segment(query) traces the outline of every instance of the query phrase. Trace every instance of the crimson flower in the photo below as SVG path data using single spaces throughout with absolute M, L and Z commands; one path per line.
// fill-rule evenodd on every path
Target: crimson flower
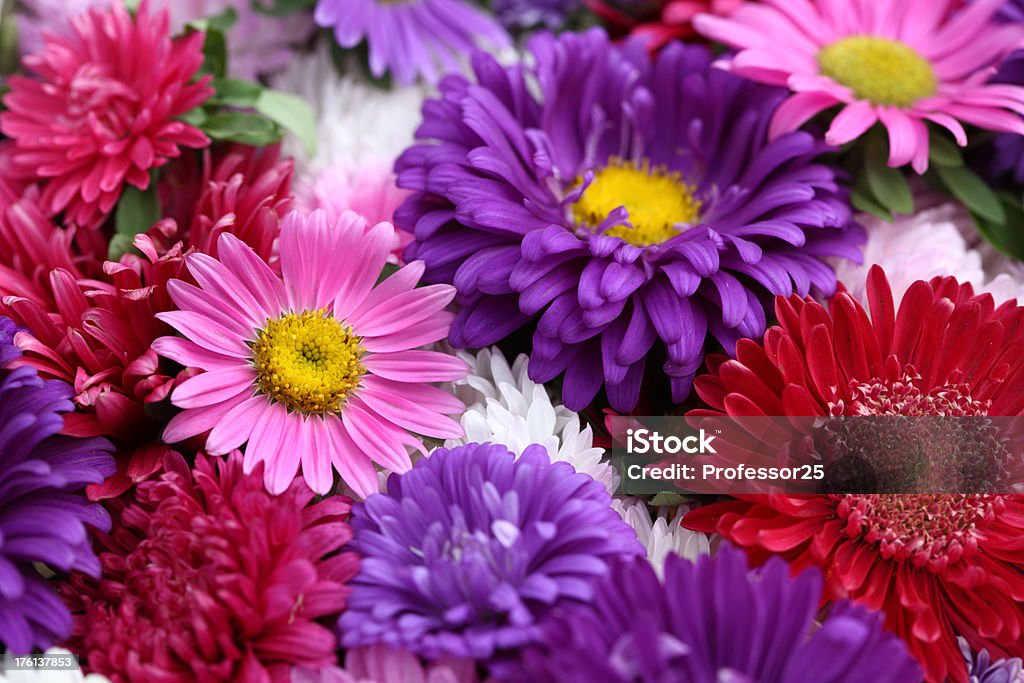
M 47 34 L 42 52 L 24 57 L 23 64 L 34 76 L 12 76 L 9 80 L 10 92 L 2 99 L 8 110 L 0 115 L 0 130 L 14 141 L 4 152 L 4 174 L 42 185 L 41 205 L 50 217 L 63 211 L 65 224 L 92 227 L 102 222 L 116 204 L 126 184 L 142 189 L 149 187 L 151 170 L 180 155 L 180 147 L 201 148 L 210 142 L 200 130 L 178 119 L 212 95 L 208 77 L 192 80 L 202 63 L 203 34 L 197 31 L 172 41 L 167 10 L 151 12 L 148 0 L 143 1 L 133 16 L 119 1 L 107 9 L 93 8 L 71 20 L 71 30 L 64 34 Z
M 351 500 L 339 495 L 313 503 L 314 495 L 299 478 L 279 497 L 264 491 L 262 471 L 244 474 L 240 452 L 226 458 L 209 459 L 200 453 L 192 471 L 176 453 L 165 460 L 165 474 L 136 488 L 134 500 L 115 499 L 108 504 L 115 522 L 110 535 L 96 534 L 103 580 L 77 574 L 61 588 L 75 620 L 70 649 L 83 655 L 86 667 L 115 681 L 240 681 L 245 683 L 290 681 L 292 667 L 319 669 L 335 665 L 336 637 L 318 619 L 337 615 L 344 608 L 350 589 L 344 584 L 358 571 L 358 559 L 353 552 L 339 552 L 353 535 L 347 521 Z
M 692 529 L 719 533 L 760 561 L 775 553 L 789 560 L 794 572 L 816 565 L 826 573 L 828 599 L 849 598 L 885 613 L 887 627 L 902 636 L 932 682 L 969 680 L 956 637 L 963 636 L 975 651 L 986 649 L 996 658 L 1019 655 L 1024 631 L 1024 495 L 830 495 L 751 496 L 712 504 L 689 513 L 683 524 Z M 884 272 L 877 266 L 869 273 L 867 291 L 870 314 L 844 290 L 832 297 L 828 310 L 811 300 L 776 298 L 778 325 L 766 331 L 763 343 L 740 341 L 735 359 L 715 358 L 708 361 L 709 374 L 696 379 L 695 390 L 713 410 L 692 411 L 690 415 L 756 415 L 813 416 L 894 415 L 1015 416 L 1024 412 L 1024 309 L 1011 302 L 996 308 L 990 295 L 975 296 L 971 287 L 945 277 L 911 285 L 897 311 Z

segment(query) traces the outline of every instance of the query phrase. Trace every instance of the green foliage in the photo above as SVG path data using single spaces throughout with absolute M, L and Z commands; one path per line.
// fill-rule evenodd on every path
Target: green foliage
M 155 180 L 151 179 L 149 188 L 144 191 L 132 186 L 126 186 L 117 205 L 115 217 L 115 234 L 112 238 L 108 250 L 108 260 L 117 261 L 124 254 L 131 250 L 134 237 L 152 227 L 161 218 L 161 210 Z

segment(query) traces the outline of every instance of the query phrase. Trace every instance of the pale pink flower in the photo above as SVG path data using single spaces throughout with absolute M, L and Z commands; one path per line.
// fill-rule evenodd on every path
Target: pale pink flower
M 707 14 L 696 17 L 694 26 L 704 35 L 740 51 L 722 66 L 750 79 L 789 88 L 794 93 L 776 110 L 770 131 L 773 137 L 796 129 L 812 117 L 832 107 L 841 107 L 825 137 L 830 144 L 841 145 L 857 138 L 879 121 L 888 131 L 890 151 L 889 166 L 898 167 L 910 163 L 919 174 L 928 168 L 929 141 L 926 121 L 947 129 L 961 147 L 968 143 L 962 122 L 991 130 L 1024 133 L 1024 87 L 987 82 L 1003 58 L 1024 42 L 1024 24 L 998 23 L 992 18 L 1004 0 L 978 0 L 962 6 L 957 0 L 766 0 L 742 5 L 726 18 Z
M 441 439 L 462 435 L 461 427 L 447 415 L 460 413 L 463 404 L 430 382 L 452 381 L 466 375 L 465 363 L 449 355 L 417 348 L 446 337 L 453 314 L 444 310 L 456 292 L 450 285 L 416 286 L 424 270 L 421 262 L 410 263 L 377 284 L 395 234 L 388 222 L 369 227 L 364 219 L 348 211 L 332 224 L 323 210 L 306 217 L 294 210 L 282 221 L 279 276 L 246 245 L 228 232 L 218 238 L 218 258 L 196 253 L 186 256 L 186 265 L 198 287 L 176 280 L 167 287 L 179 310 L 158 315 L 186 338 L 165 337 L 153 343 L 157 352 L 184 365 L 203 370 L 174 389 L 171 402 L 185 410 L 170 421 L 163 435 L 172 443 L 207 432 L 206 451 L 222 455 L 245 444 L 245 471 L 265 461 L 265 483 L 272 493 L 284 490 L 300 466 L 308 486 L 318 493 L 327 493 L 333 485 L 332 467 L 354 491 L 363 497 L 379 489 L 373 462 L 398 473 L 411 468 L 410 448 L 424 450 L 419 435 Z

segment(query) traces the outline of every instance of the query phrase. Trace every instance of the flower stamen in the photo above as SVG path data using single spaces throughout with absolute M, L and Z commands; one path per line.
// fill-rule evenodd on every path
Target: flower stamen
M 595 178 L 572 207 L 573 217 L 577 223 L 591 230 L 597 229 L 611 213 L 620 207 L 626 207 L 630 225 L 617 225 L 606 230 L 603 234 L 612 235 L 638 247 L 662 243 L 680 234 L 683 228 L 699 219 L 701 202 L 694 197 L 695 188 L 685 183 L 679 173 L 662 166 L 652 167 L 647 159 L 641 162 L 627 161 L 613 157 L 606 166 L 595 173 Z M 583 180 L 577 179 L 577 187 Z
M 900 41 L 865 35 L 855 35 L 838 40 L 822 49 L 818 55 L 818 61 L 822 74 L 851 89 L 857 98 L 879 105 L 909 107 L 921 99 L 936 94 L 938 83 L 932 64 L 913 49 Z
M 269 321 L 257 334 L 257 339 L 252 345 L 252 362 L 257 371 L 257 386 L 259 391 L 293 411 L 307 415 L 325 415 L 329 413 L 340 413 L 348 396 L 358 387 L 365 370 L 360 360 L 365 351 L 361 345 L 361 339 L 323 308 L 299 313 L 288 313 Z

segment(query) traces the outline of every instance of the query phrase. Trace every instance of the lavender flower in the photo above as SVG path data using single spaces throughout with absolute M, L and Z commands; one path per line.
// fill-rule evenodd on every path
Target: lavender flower
M 1024 666 L 1020 657 L 993 661 L 987 650 L 983 649 L 975 653 L 965 639 L 960 637 L 958 641 L 962 652 L 967 663 L 969 683 L 1024 683 Z
M 725 544 L 714 558 L 703 556 L 695 564 L 672 554 L 667 559 L 663 584 L 645 561 L 621 561 L 597 587 L 593 603 L 563 608 L 545 624 L 543 644 L 526 649 L 520 661 L 501 664 L 498 677 L 507 683 L 685 683 L 770 681 L 777 683 L 920 683 L 922 674 L 899 638 L 883 630 L 883 616 L 847 602 L 834 606 L 819 628 L 814 624 L 823 583 L 817 570 L 808 570 L 791 579 L 787 563 L 775 557 L 758 569 L 749 569 L 743 552 Z
M 111 445 L 104 439 L 78 439 L 57 435 L 64 422 L 61 414 L 72 410 L 71 387 L 59 381 L 43 381 L 29 366 L 0 370 L 0 645 L 17 654 L 25 654 L 36 648 L 44 649 L 71 634 L 71 617 L 67 608 L 32 564 L 38 562 L 60 572 L 75 570 L 99 576 L 99 564 L 90 545 L 86 525 L 108 530 L 110 520 L 101 506 L 89 504 L 82 489 L 89 483 L 98 483 L 115 471 Z M 13 325 L 9 319 L 0 318 L 0 358 L 10 360 L 18 355 L 12 344 Z
M 688 396 L 709 334 L 730 351 L 738 338 L 761 335 L 765 326 L 764 301 L 773 294 L 832 292 L 836 278 L 821 256 L 857 258 L 864 231 L 851 225 L 851 213 L 833 170 L 815 159 L 827 147 L 804 131 L 768 140 L 768 123 L 783 93 L 711 67 L 711 54 L 704 48 L 672 44 L 652 62 L 640 42 L 614 46 L 597 28 L 582 34 L 538 34 L 529 41 L 530 62 L 503 68 L 493 57 L 479 53 L 472 59 L 477 83 L 456 76 L 443 81 L 439 98 L 426 103 L 417 143 L 397 162 L 398 184 L 415 192 L 396 213 L 396 222 L 416 235 L 405 256 L 426 262 L 426 280 L 455 284 L 461 305 L 449 339 L 456 348 L 492 345 L 527 323 L 535 328 L 529 371 L 532 380 L 547 383 L 564 372 L 563 401 L 571 411 L 584 409 L 604 385 L 611 406 L 621 411 L 636 406 L 648 359 L 665 358 L 662 368 L 677 402 Z
M 471 52 L 482 43 L 494 48 L 507 47 L 511 42 L 509 36 L 495 19 L 465 0 L 318 0 L 314 15 L 317 25 L 333 29 L 336 42 L 343 48 L 354 48 L 365 40 L 368 51 L 370 72 L 379 79 L 388 72 L 401 83 L 412 84 L 419 76 L 432 84 L 447 72 L 461 70 L 462 56 Z
M 610 507 L 610 496 L 602 485 L 563 462 L 551 463 L 542 445 L 528 447 L 518 459 L 504 445 L 470 444 L 452 449 L 438 449 L 403 475 L 391 475 L 387 493 L 372 495 L 354 509 L 355 545 L 363 557 L 359 575 L 352 581 L 348 608 L 338 622 L 343 645 L 350 648 L 377 643 L 409 650 L 433 660 L 444 655 L 485 659 L 538 639 L 540 620 L 556 606 L 592 599 L 591 584 L 604 574 L 613 559 L 642 552 L 634 532 Z

